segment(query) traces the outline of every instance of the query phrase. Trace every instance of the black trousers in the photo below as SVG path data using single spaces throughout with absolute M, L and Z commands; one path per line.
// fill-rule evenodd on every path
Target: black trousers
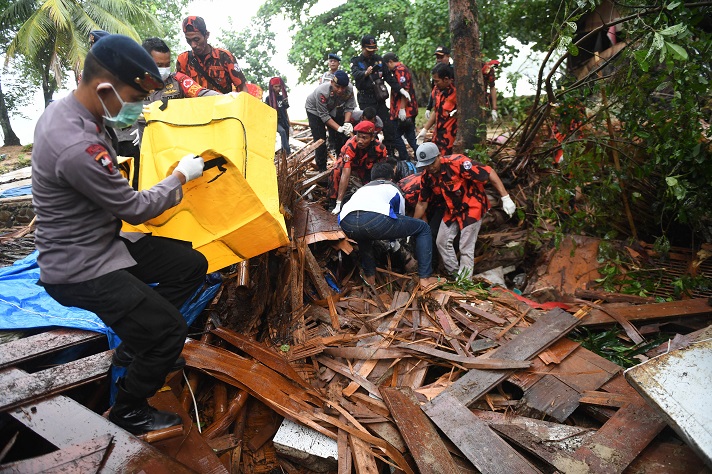
M 93 312 L 115 332 L 134 356 L 124 378 L 124 389 L 134 397 L 149 398 L 163 385 L 165 378 L 176 359 L 181 353 L 188 330 L 186 322 L 178 309 L 204 282 L 207 269 L 207 261 L 203 255 L 192 249 L 190 243 L 160 237 L 146 236 L 134 243 L 124 239 L 126 246 L 138 265 L 110 273 L 85 282 L 69 284 L 43 284 L 48 293 L 62 305 L 78 307 Z M 158 284 L 152 288 L 149 284 Z
M 375 108 L 377 116 L 383 121 L 383 135 L 384 137 L 383 144 L 386 148 L 389 156 L 395 156 L 396 133 L 392 125 L 390 118 L 390 110 L 385 101 L 377 102 L 371 97 L 360 94 L 358 96 L 359 107 L 363 110 L 368 107 L 372 107 Z
M 320 117 L 307 111 L 307 115 L 312 135 L 314 141 L 321 139 L 325 142 L 315 150 L 315 160 L 318 167 L 319 171 L 325 171 L 327 166 L 327 151 L 326 140 L 327 136 L 326 129 L 327 127 Z

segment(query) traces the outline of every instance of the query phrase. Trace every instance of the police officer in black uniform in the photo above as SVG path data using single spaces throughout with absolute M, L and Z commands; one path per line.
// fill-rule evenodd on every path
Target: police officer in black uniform
M 173 172 L 152 188 L 137 193 L 119 171 L 116 156 L 107 127 L 123 128 L 133 124 L 141 113 L 144 99 L 150 92 L 164 86 L 155 62 L 141 46 L 127 36 L 109 35 L 97 42 L 86 57 L 81 81 L 76 91 L 48 106 L 36 125 L 32 164 L 33 203 L 37 218 L 36 245 L 39 251 L 40 282 L 51 296 L 63 305 L 79 307 L 96 313 L 123 341 L 115 351 L 113 364 L 127 367 L 126 376 L 118 380 L 118 395 L 108 420 L 134 434 L 170 427 L 182 423 L 178 414 L 156 410 L 146 402 L 163 384 L 168 373 L 186 363 L 180 356 L 187 333 L 187 324 L 178 309 L 204 282 L 208 261 L 188 243 L 137 233 L 120 233 L 123 220 L 135 225 L 157 216 L 181 202 L 183 184 L 202 175 L 204 160 L 191 154 L 182 158 Z
M 371 35 L 364 35 L 361 40 L 362 54 L 351 59 L 351 72 L 354 79 L 355 86 L 358 90 L 357 98 L 360 110 L 370 106 L 376 108 L 376 113 L 383 123 L 384 144 L 390 156 L 394 156 L 395 140 L 395 133 L 391 124 L 389 108 L 386 104 L 386 98 L 378 100 L 375 93 L 374 88 L 378 80 L 388 82 L 393 87 L 390 70 L 383 64 L 381 56 L 375 53 L 378 49 L 375 38 Z

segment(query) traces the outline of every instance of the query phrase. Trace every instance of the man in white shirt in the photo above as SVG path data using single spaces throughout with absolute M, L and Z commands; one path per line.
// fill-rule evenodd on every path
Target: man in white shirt
M 438 280 L 432 276 L 432 239 L 429 225 L 421 220 L 405 216 L 405 200 L 397 186 L 393 182 L 393 166 L 385 162 L 374 164 L 371 174 L 372 181 L 358 190 L 343 207 L 339 215 L 339 224 L 348 237 L 356 241 L 358 245 L 364 278 L 371 286 L 375 285 L 376 265 L 373 248 L 373 240 L 391 240 L 413 236 L 415 240 L 415 255 L 418 262 L 418 275 L 421 286 L 426 287 Z

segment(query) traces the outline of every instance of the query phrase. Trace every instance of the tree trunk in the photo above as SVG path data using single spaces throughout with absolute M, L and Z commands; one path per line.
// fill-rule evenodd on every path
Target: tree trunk
M 452 50 L 454 55 L 455 79 L 458 106 L 457 119 L 458 128 L 454 148 L 455 153 L 461 153 L 470 148 L 475 144 L 484 142 L 486 138 L 485 112 L 486 102 L 486 90 L 481 70 L 482 66 L 480 54 L 479 30 L 476 0 L 449 0 L 450 26 Z
M 9 113 L 5 102 L 5 98 L 0 82 L 0 125 L 3 134 L 4 140 L 3 146 L 21 145 L 20 139 L 17 136 L 11 127 Z

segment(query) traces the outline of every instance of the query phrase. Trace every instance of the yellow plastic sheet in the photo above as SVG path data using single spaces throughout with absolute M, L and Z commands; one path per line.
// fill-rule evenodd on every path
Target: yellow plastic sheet
M 190 241 L 208 260 L 211 272 L 289 243 L 284 220 L 280 213 L 274 153 L 277 117 L 275 110 L 246 93 L 234 94 L 168 101 L 165 110 L 160 110 L 161 102 L 152 103 L 144 114 L 148 124 L 143 135 L 139 174 L 139 189 L 147 189 L 166 177 L 182 157 L 189 153 L 198 154 L 210 149 L 225 157 L 226 162 L 205 171 L 202 177 L 184 185 L 184 198 L 180 204 L 141 226 L 134 227 L 125 223 L 123 230 L 149 232 L 155 235 Z

